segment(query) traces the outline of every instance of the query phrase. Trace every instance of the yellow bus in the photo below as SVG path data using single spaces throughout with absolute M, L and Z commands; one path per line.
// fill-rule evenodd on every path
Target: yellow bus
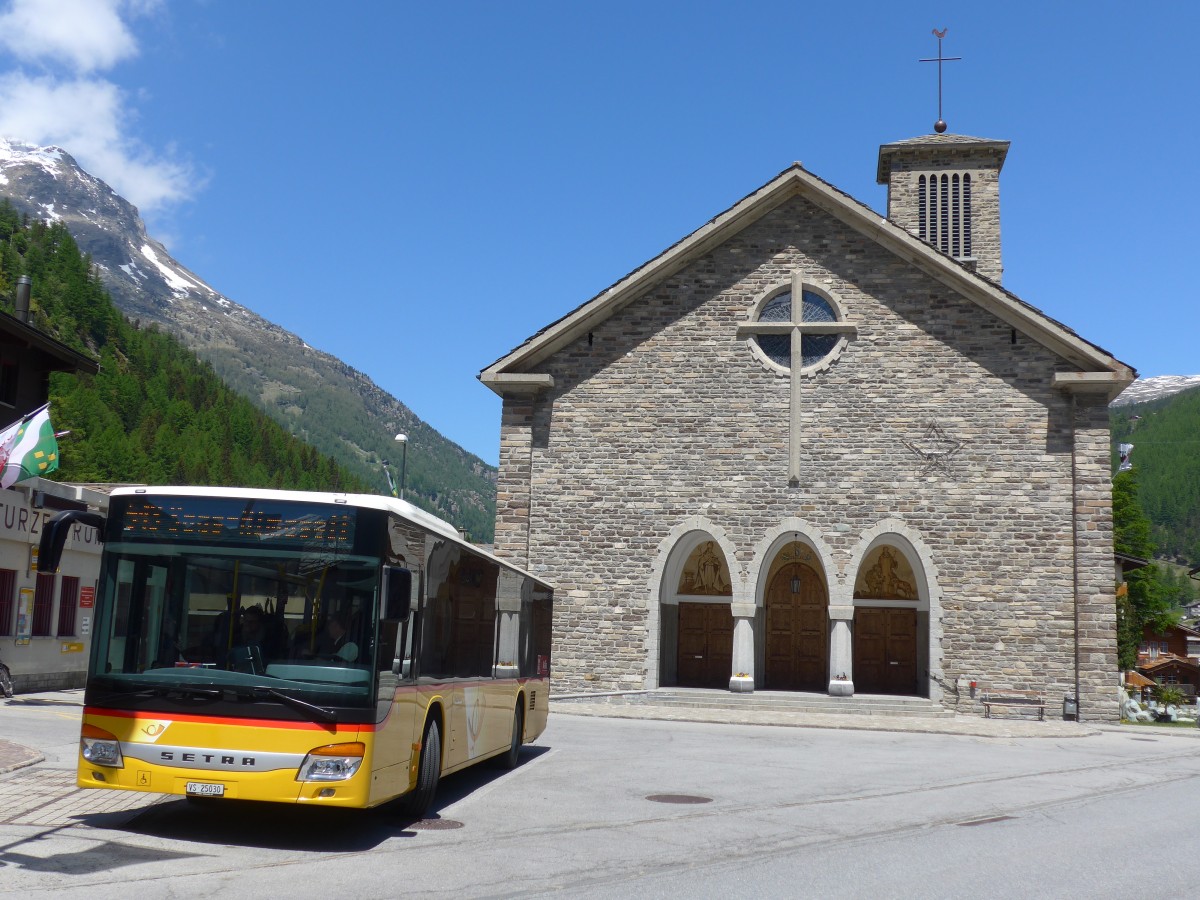
M 229 798 L 343 807 L 372 807 L 399 797 L 406 814 L 422 815 L 431 804 L 440 777 L 489 758 L 514 767 L 522 744 L 539 736 L 547 722 L 553 593 L 548 585 L 463 540 L 452 526 L 399 499 L 368 495 L 193 487 L 139 487 L 114 490 L 107 515 L 71 510 L 58 514 L 43 534 L 38 568 L 54 572 L 68 531 L 87 524 L 98 528 L 104 544 L 83 713 L 77 782 L 80 787 L 175 794 L 206 801 Z

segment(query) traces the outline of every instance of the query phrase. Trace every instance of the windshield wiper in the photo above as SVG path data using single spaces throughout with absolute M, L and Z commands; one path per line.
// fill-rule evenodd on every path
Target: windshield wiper
M 313 704 L 273 688 L 262 686 L 255 686 L 251 689 L 254 697 L 269 697 L 295 709 L 308 713 L 314 720 L 332 723 L 337 723 L 338 717 L 334 710 Z

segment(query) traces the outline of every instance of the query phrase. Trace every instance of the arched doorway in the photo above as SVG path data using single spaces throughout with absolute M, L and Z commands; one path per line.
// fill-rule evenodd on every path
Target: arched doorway
M 920 669 L 920 642 L 919 599 L 916 574 L 906 556 L 899 548 L 886 543 L 872 549 L 866 556 L 856 578 L 854 596 L 853 657 L 853 680 L 856 693 L 917 695 L 921 693 L 918 677 Z
M 771 573 L 765 596 L 765 614 L 766 634 L 764 688 L 772 690 L 824 691 L 828 684 L 828 596 L 824 579 L 814 567 L 806 562 L 795 560 L 778 565 Z
M 734 620 L 731 607 L 732 585 L 726 552 L 719 540 L 706 532 L 692 531 L 682 536 L 672 552 L 672 558 L 665 571 L 660 604 L 660 684 L 684 687 L 729 688 L 733 662 Z

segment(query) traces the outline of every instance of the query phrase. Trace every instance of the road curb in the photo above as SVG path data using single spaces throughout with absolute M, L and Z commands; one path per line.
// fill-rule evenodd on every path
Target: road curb
M 35 750 L 0 738 L 0 775 L 7 773 L 42 762 L 45 758 L 42 754 Z

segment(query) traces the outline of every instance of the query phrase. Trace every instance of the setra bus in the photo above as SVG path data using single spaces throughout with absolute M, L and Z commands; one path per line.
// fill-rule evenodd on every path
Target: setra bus
M 552 588 L 463 540 L 452 526 L 403 501 L 382 496 L 198 487 L 128 487 L 113 490 L 107 516 L 72 509 L 55 516 L 42 536 L 38 568 L 54 572 L 68 531 L 83 524 L 97 527 L 104 543 L 84 704 L 76 783 L 83 787 L 345 807 L 371 807 L 397 798 L 412 816 L 426 812 L 442 776 L 488 758 L 515 766 L 521 744 L 537 737 L 546 726 L 549 689 Z

